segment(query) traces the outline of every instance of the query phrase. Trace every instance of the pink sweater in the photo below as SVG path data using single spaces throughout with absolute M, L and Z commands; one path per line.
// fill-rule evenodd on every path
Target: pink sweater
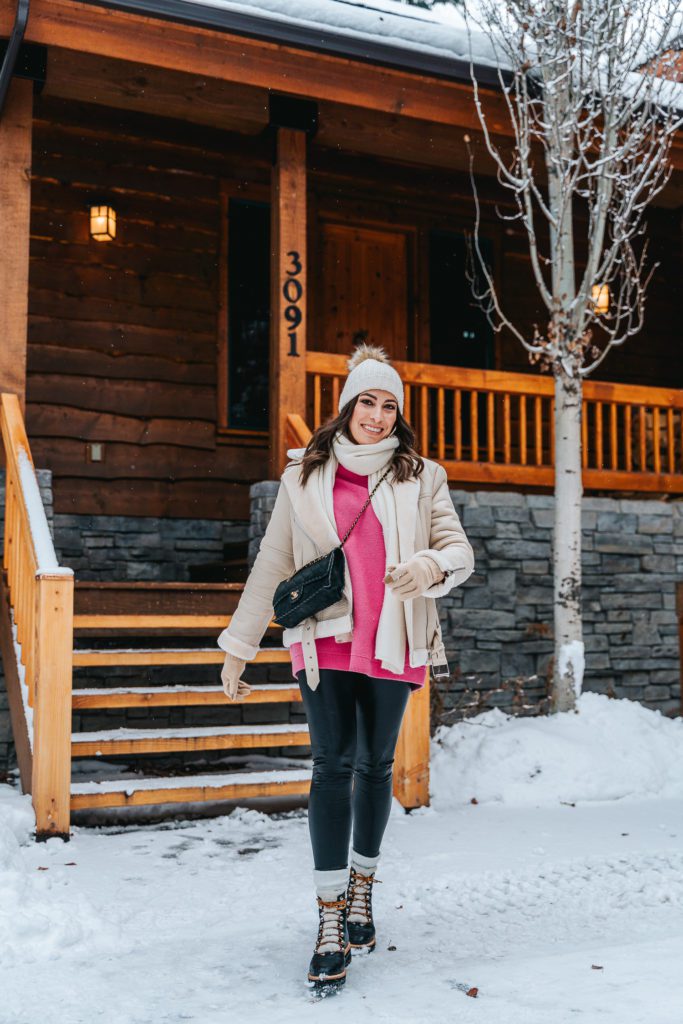
M 351 642 L 338 643 L 334 636 L 315 639 L 319 667 L 357 672 L 376 678 L 406 681 L 416 686 L 424 685 L 426 667 L 410 668 L 407 642 L 403 674 L 397 675 L 383 669 L 374 655 L 376 634 L 385 591 L 386 555 L 382 527 L 371 505 L 365 511 L 344 546 L 352 586 L 354 609 L 354 628 Z M 334 515 L 338 535 L 342 537 L 353 521 L 368 495 L 368 477 L 353 473 L 338 465 L 333 492 Z M 305 668 L 301 643 L 293 643 L 290 648 L 293 675 Z

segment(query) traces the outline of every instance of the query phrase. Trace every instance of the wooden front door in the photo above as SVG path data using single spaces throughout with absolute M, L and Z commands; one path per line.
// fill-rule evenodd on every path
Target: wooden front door
M 408 358 L 408 268 L 409 236 L 405 231 L 359 227 L 345 224 L 323 223 L 321 227 L 322 238 L 321 295 L 318 342 L 310 347 L 330 352 L 350 354 L 355 344 L 363 341 L 383 345 L 390 357 L 403 360 Z

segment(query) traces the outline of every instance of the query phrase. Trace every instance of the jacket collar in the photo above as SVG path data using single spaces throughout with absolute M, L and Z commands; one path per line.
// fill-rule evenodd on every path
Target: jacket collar
M 325 554 L 340 544 L 340 539 L 319 502 L 311 500 L 312 490 L 302 487 L 299 481 L 299 468 L 293 466 L 284 472 L 281 479 L 287 491 L 296 518 L 301 529 L 314 543 L 321 553 Z M 415 538 L 420 484 L 418 479 L 413 478 L 399 483 L 392 481 L 390 485 L 394 491 L 396 500 L 399 549 L 401 561 L 409 559 L 415 551 Z

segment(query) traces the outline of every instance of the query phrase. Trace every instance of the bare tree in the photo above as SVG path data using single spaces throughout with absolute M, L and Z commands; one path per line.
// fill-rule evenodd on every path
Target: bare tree
M 581 438 L 582 380 L 614 349 L 642 328 L 647 287 L 653 268 L 647 264 L 644 216 L 647 206 L 667 182 L 670 173 L 669 148 L 683 105 L 683 85 L 676 83 L 674 38 L 683 0 L 467 0 L 466 17 L 472 45 L 472 26 L 484 36 L 495 54 L 513 139 L 512 156 L 493 136 L 472 63 L 474 96 L 486 150 L 496 165 L 499 182 L 512 199 L 511 212 L 500 216 L 520 222 L 525 229 L 533 276 L 548 318 L 528 338 L 507 316 L 479 246 L 479 203 L 473 240 L 475 289 L 496 330 L 507 328 L 527 350 L 529 358 L 554 374 L 555 482 L 554 551 L 554 644 L 553 710 L 571 710 L 582 687 L 584 660 L 581 615 Z M 574 214 L 584 213 L 581 230 Z

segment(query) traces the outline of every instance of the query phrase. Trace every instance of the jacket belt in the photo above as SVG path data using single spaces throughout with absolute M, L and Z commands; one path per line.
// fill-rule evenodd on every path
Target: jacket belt
M 435 679 L 441 679 L 449 677 L 450 671 L 445 652 L 445 647 L 439 630 L 435 636 L 431 647 L 429 660 L 433 670 L 433 675 Z
M 315 617 L 308 617 L 302 624 L 302 649 L 307 683 L 311 690 L 315 690 L 318 687 L 320 679 L 316 645 L 314 637 L 316 620 Z

